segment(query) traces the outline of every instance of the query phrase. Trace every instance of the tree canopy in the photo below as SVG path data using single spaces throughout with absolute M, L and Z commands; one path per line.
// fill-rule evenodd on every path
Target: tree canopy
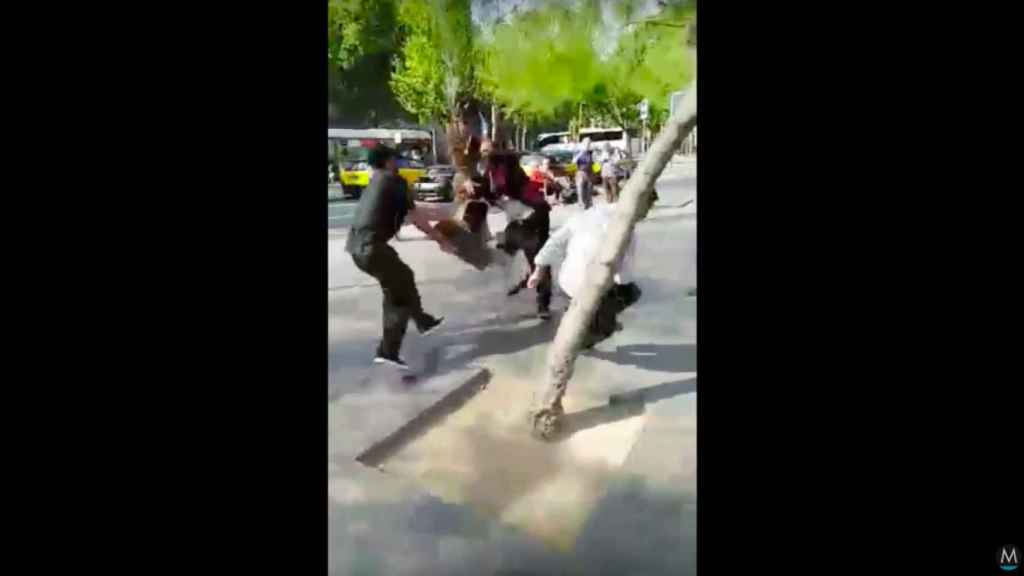
M 328 0 L 328 60 L 330 66 L 343 70 L 350 69 L 361 57 L 394 50 L 396 45 L 395 26 L 395 0 Z
M 649 100 L 651 116 L 657 122 L 667 116 L 669 95 L 688 82 L 695 73 L 695 59 L 687 44 L 695 11 L 692 0 L 678 0 L 667 4 L 654 16 L 638 18 L 639 2 L 629 0 L 615 4 L 584 0 L 574 7 L 564 2 L 550 1 L 513 15 L 496 25 L 482 51 L 480 75 L 483 87 L 491 98 L 512 112 L 535 121 L 541 121 L 583 107 L 587 120 L 633 127 L 640 121 L 636 105 L 645 98 Z M 608 21 L 613 22 L 619 34 L 608 33 Z
M 569 122 L 618 124 L 630 129 L 639 125 L 637 102 L 648 99 L 651 123 L 656 127 L 668 116 L 668 97 L 695 76 L 696 9 L 694 0 L 662 0 L 656 13 L 641 14 L 642 1 L 550 0 L 521 4 L 482 29 L 473 22 L 471 0 L 328 0 L 328 46 L 332 110 L 373 109 L 373 115 L 404 115 L 399 108 L 419 121 L 449 123 L 476 101 L 495 103 L 519 125 L 563 127 Z
M 424 122 L 432 120 L 445 121 L 454 117 L 460 107 L 473 98 L 477 90 L 476 73 L 478 56 L 469 0 L 405 0 L 400 3 L 397 17 L 401 45 L 395 57 L 390 83 L 396 97 L 403 107 Z

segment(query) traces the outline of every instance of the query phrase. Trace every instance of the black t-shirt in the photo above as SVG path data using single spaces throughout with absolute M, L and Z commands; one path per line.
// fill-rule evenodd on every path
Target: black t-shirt
M 365 245 L 376 242 L 385 243 L 395 236 L 409 211 L 416 207 L 408 191 L 408 185 L 402 177 L 393 174 L 377 171 L 373 176 L 361 196 L 346 245 L 346 251 L 353 252 Z

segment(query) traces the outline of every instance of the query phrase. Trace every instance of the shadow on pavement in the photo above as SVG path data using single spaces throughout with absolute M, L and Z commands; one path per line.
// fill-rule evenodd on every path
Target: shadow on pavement
M 446 336 L 453 341 L 455 337 L 464 336 L 468 334 L 476 334 L 481 330 L 514 325 L 529 320 L 537 318 L 535 314 L 527 313 L 522 314 L 504 315 L 491 318 L 485 321 L 472 323 L 460 324 L 453 324 L 446 329 Z M 449 341 L 449 345 L 461 344 L 459 342 Z
M 432 376 L 442 373 L 441 362 L 441 354 L 445 346 L 453 346 L 469 344 L 476 344 L 472 349 L 445 360 L 445 364 L 451 369 L 463 367 L 484 356 L 497 355 L 511 355 L 540 344 L 547 343 L 553 339 L 558 326 L 558 321 L 550 320 L 548 321 L 539 321 L 535 324 L 512 330 L 499 330 L 475 333 L 467 340 L 451 339 L 443 345 L 432 348 L 427 352 L 422 376 Z
M 669 372 L 692 372 L 697 371 L 696 353 L 696 344 L 633 344 L 617 347 L 616 352 L 606 352 L 594 349 L 581 353 L 589 357 L 601 359 L 621 365 L 631 365 L 647 370 Z
M 614 395 L 608 400 L 610 404 L 564 415 L 561 424 L 561 432 L 555 441 L 560 442 L 581 431 L 633 417 L 643 413 L 646 404 L 697 391 L 697 378 L 689 378 L 639 389 L 622 394 Z
M 576 556 L 583 565 L 583 572 L 588 575 L 656 574 L 689 575 L 696 574 L 696 496 L 690 493 L 675 493 L 653 489 L 640 480 L 619 482 L 612 487 L 589 518 L 583 532 L 577 541 Z
M 448 576 L 537 576 L 575 573 L 573 557 L 552 551 L 519 530 L 495 523 L 466 506 L 449 504 L 425 495 L 410 501 L 396 502 L 364 502 L 343 504 L 331 503 L 328 516 L 328 574 L 334 576 L 370 575 L 409 576 L 443 575 Z

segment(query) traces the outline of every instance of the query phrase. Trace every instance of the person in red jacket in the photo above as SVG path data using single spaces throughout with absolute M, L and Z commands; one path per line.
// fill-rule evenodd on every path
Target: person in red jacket
M 522 220 L 510 219 L 498 248 L 513 257 L 520 249 L 525 253 L 532 274 L 535 269 L 534 258 L 549 237 L 550 231 L 550 206 L 544 198 L 543 187 L 531 181 L 521 166 L 519 155 L 513 152 L 495 151 L 492 141 L 484 140 L 480 148 L 484 168 L 483 195 L 495 202 L 502 198 L 515 200 L 529 207 L 529 214 Z M 551 283 L 545 281 L 537 285 L 537 315 L 542 319 L 550 319 Z M 526 287 L 527 277 L 508 293 L 513 296 Z

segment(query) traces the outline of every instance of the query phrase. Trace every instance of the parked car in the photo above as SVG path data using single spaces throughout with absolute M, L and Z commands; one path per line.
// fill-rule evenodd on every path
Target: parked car
M 453 189 L 452 182 L 456 171 L 454 166 L 448 165 L 436 165 L 428 167 L 413 185 L 418 200 L 438 200 L 449 202 L 453 200 Z

